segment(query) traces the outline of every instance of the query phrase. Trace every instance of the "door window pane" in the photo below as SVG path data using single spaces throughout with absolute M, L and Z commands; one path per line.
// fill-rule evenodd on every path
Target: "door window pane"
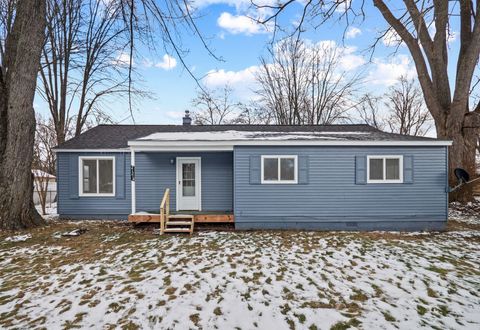
M 182 166 L 182 192 L 183 196 L 187 197 L 190 196 L 195 196 L 195 185 L 196 187 L 195 178 L 195 163 L 183 163 Z
M 83 177 L 83 193 L 97 193 L 97 184 L 96 180 L 97 170 L 97 163 L 95 159 L 91 160 L 90 159 L 86 160 L 87 159 L 83 160 L 83 167 L 82 171 Z
M 383 159 L 370 159 L 369 174 L 370 181 L 371 180 L 383 180 Z
M 264 161 L 264 180 L 267 181 L 278 180 L 278 159 L 276 158 L 265 158 Z
M 400 169 L 399 160 L 398 158 L 396 159 L 386 159 L 386 179 L 389 180 L 399 180 L 400 178 Z
M 106 160 L 104 159 L 100 159 L 99 162 L 99 193 L 113 193 L 113 161 L 110 159 Z
M 280 180 L 293 181 L 295 178 L 295 160 L 292 158 L 282 158 L 280 161 L 280 171 L 281 175 Z

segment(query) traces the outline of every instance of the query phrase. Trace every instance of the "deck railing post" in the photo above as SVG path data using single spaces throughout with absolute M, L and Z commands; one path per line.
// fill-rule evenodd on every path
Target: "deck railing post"
M 160 235 L 163 235 L 164 233 L 164 216 L 165 218 L 163 207 L 160 211 Z
M 160 206 L 160 234 L 162 235 L 164 234 L 165 226 L 165 221 L 167 221 L 169 216 L 170 208 L 169 204 L 170 202 L 170 190 L 171 189 L 167 188 L 163 196 Z
M 131 213 L 134 214 L 136 213 L 136 193 L 135 174 L 135 152 L 133 148 L 131 148 L 131 165 L 130 169 L 131 173 Z

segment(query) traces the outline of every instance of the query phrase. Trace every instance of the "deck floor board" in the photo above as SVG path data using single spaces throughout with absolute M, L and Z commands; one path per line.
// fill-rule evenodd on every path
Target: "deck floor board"
M 209 212 L 192 212 L 186 211 L 184 212 L 172 212 L 171 215 L 186 214 L 193 215 L 195 223 L 234 223 L 234 217 L 233 213 Z M 160 223 L 160 214 L 150 213 L 138 213 L 136 214 L 131 214 L 127 217 L 129 222 L 138 223 Z

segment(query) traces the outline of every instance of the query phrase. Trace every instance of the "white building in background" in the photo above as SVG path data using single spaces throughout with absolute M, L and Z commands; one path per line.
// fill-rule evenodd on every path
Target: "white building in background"
M 46 172 L 37 169 L 33 169 L 32 172 L 35 178 L 34 183 L 34 188 L 33 197 L 35 205 L 40 204 L 40 200 L 38 190 L 39 192 L 38 186 L 39 182 L 44 182 L 48 180 L 48 185 L 46 202 L 48 207 L 49 204 L 54 203 L 56 198 L 57 192 L 57 181 L 55 176 Z

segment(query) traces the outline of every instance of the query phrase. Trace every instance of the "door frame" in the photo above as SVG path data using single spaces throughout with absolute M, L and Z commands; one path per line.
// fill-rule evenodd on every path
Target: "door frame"
M 181 175 L 180 167 L 179 165 L 181 161 L 186 161 L 191 160 L 198 161 L 198 178 L 196 178 L 196 182 L 195 182 L 198 187 L 198 196 L 196 196 L 198 200 L 198 211 L 202 211 L 202 196 L 201 191 L 202 193 L 201 172 L 201 157 L 176 157 L 176 180 L 175 184 L 176 190 L 176 211 L 182 211 L 180 210 L 179 209 L 179 203 L 180 195 L 179 190 L 180 186 L 178 182 L 179 182 L 179 175 Z

